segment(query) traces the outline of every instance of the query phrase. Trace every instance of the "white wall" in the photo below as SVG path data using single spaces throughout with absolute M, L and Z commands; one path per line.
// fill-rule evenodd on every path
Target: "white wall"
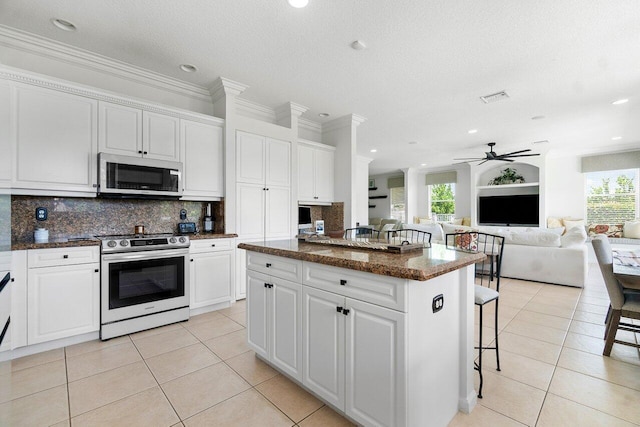
M 577 156 L 553 157 L 547 155 L 546 180 L 546 217 L 560 217 L 585 218 L 586 213 L 585 192 L 585 183 L 584 174 L 581 173 L 581 157 Z

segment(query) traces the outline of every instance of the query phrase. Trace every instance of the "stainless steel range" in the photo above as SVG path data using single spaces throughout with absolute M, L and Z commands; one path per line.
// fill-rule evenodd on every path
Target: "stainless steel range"
M 148 235 L 139 235 L 118 236 L 96 236 L 102 240 L 101 247 L 101 321 L 100 336 L 102 340 L 189 319 L 189 249 L 190 242 L 188 236 L 177 236 L 170 234 Z

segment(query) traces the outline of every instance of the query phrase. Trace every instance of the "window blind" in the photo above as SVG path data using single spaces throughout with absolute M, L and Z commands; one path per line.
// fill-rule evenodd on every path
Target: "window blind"
M 397 177 L 389 177 L 388 180 L 388 185 L 387 183 L 388 188 L 393 188 L 404 187 L 404 176 L 399 176 Z
M 640 168 L 640 151 L 628 151 L 630 152 L 625 152 L 588 156 L 582 157 L 582 173 L 616 170 Z
M 457 171 L 448 171 L 446 172 L 434 173 L 430 173 L 426 175 L 426 185 L 433 185 L 442 184 L 457 183 Z
M 391 201 L 391 205 L 396 205 L 400 204 L 404 205 L 404 201 L 405 197 L 404 194 L 405 192 L 403 187 L 394 187 L 394 190 L 390 192 Z

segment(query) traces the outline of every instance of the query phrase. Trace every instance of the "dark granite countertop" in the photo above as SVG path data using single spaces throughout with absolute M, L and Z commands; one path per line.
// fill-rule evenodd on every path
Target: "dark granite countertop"
M 47 243 L 36 243 L 32 240 L 30 241 L 24 241 L 12 242 L 11 246 L 11 250 L 43 249 L 56 248 L 76 247 L 83 246 L 100 246 L 101 242 L 99 239 L 90 237 L 70 237 L 68 238 L 49 239 L 51 240 Z M 235 238 L 238 234 L 204 233 L 197 233 L 188 235 L 191 240 L 208 239 Z
M 238 235 L 234 233 L 222 234 L 224 233 L 216 233 L 198 232 L 200 233 L 188 234 L 188 237 L 192 240 L 208 239 L 212 239 L 233 238 L 238 237 Z
M 470 253 L 448 249 L 444 245 L 432 244 L 432 248 L 426 248 L 420 252 L 414 252 L 399 254 L 377 251 L 323 245 L 318 243 L 311 243 L 295 240 L 242 243 L 238 245 L 239 248 L 257 252 L 350 269 L 388 276 L 421 281 L 430 279 L 475 263 L 483 259 L 485 255 L 481 253 Z
M 36 243 L 33 241 L 28 241 L 12 242 L 11 250 L 16 251 L 16 250 L 39 249 L 62 248 L 84 246 L 100 246 L 101 241 L 94 238 L 61 238 L 51 240 L 47 243 Z

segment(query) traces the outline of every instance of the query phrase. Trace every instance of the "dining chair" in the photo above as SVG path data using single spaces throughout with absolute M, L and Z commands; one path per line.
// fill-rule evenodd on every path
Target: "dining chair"
M 474 348 L 479 350 L 478 361 L 474 363 L 474 368 L 479 372 L 480 382 L 478 393 L 478 398 L 482 398 L 483 379 L 482 368 L 482 355 L 484 350 L 495 350 L 497 371 L 501 371 L 500 365 L 498 339 L 498 308 L 501 268 L 504 246 L 504 237 L 480 232 L 462 232 L 445 235 L 445 243 L 447 247 L 472 252 L 484 253 L 486 257 L 475 265 L 476 276 L 480 277 L 480 282 L 474 284 L 474 304 L 479 307 L 479 329 L 478 346 Z M 494 323 L 494 346 L 483 346 L 483 309 L 485 305 L 495 300 Z M 490 288 L 494 277 L 495 279 L 495 289 Z
M 357 240 L 380 239 L 380 231 L 374 229 L 369 227 L 355 227 L 353 228 L 349 228 L 345 230 L 344 235 L 344 239 L 349 240 Z
M 430 246 L 432 234 L 429 232 L 421 230 L 409 229 L 402 228 L 404 229 L 387 231 L 386 236 L 387 242 L 392 243 L 396 243 L 400 244 L 404 242 L 414 243 L 418 244 L 422 244 L 425 246 Z
M 628 322 L 621 322 L 621 318 L 640 320 L 640 294 L 637 290 L 629 289 L 625 289 L 613 272 L 613 259 L 612 250 L 607 236 L 595 236 L 592 241 L 593 248 L 603 277 L 610 301 L 610 310 L 605 321 L 606 326 L 604 335 L 605 343 L 603 355 L 609 357 L 614 343 L 640 348 L 640 344 L 633 342 L 615 340 L 618 329 L 637 333 L 640 333 L 640 325 L 636 325 Z

